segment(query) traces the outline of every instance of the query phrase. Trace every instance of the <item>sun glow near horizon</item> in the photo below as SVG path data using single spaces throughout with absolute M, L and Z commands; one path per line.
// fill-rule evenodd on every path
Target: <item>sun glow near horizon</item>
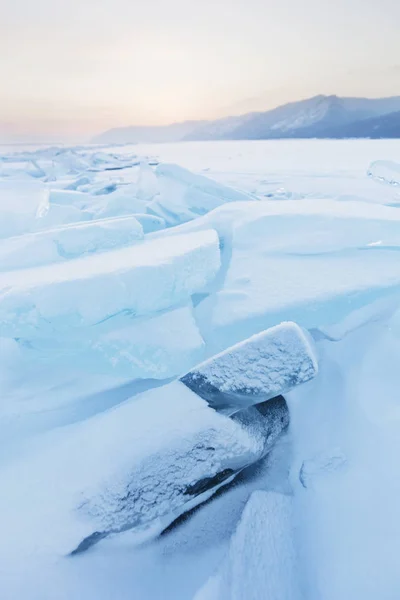
M 132 124 L 160 125 L 183 120 L 215 118 L 255 110 L 266 110 L 281 103 L 321 93 L 346 95 L 379 96 L 400 94 L 400 41 L 397 24 L 400 19 L 400 7 L 396 0 L 382 0 L 381 4 L 367 7 L 362 0 L 340 1 L 333 6 L 327 2 L 307 0 L 300 5 L 294 0 L 283 0 L 278 6 L 271 0 L 222 0 L 216 5 L 210 0 L 206 0 L 200 5 L 182 0 L 157 0 L 150 5 L 126 0 L 89 0 L 83 5 L 77 0 L 72 0 L 67 6 L 48 0 L 35 7 L 27 0 L 19 0 L 6 5 L 0 30 L 0 76 L 4 84 L 0 93 L 0 135 L 4 138 L 45 137 L 86 138 L 104 129 Z

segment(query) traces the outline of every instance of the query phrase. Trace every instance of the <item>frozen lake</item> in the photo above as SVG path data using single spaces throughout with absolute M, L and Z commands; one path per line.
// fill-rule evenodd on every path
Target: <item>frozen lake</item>
M 214 177 L 226 182 L 241 181 L 243 186 L 250 191 L 254 191 L 254 186 L 266 173 L 270 179 L 276 175 L 278 180 L 294 175 L 312 178 L 341 177 L 357 178 L 364 176 L 370 163 L 376 160 L 400 160 L 400 140 L 265 140 L 255 141 L 184 142 L 169 144 L 140 144 L 124 148 L 123 152 L 136 152 L 140 155 L 155 157 L 164 162 L 173 162 L 198 172 L 207 171 Z
M 3 487 L 0 502 L 0 596 L 5 599 L 50 600 L 265 600 L 312 600 L 396 600 L 400 586 L 397 561 L 400 551 L 399 485 L 397 459 L 399 451 L 398 357 L 400 353 L 400 143 L 396 141 L 287 141 L 203 142 L 106 147 L 47 148 L 0 147 L 0 478 Z M 314 380 L 284 392 L 290 417 L 289 432 L 283 436 L 281 414 L 276 412 L 278 442 L 263 460 L 268 432 L 257 411 L 236 421 L 208 406 L 203 396 L 193 394 L 177 378 L 205 360 L 238 343 L 239 360 L 222 357 L 223 381 L 242 390 L 259 384 L 261 372 L 279 390 L 280 381 L 295 380 L 312 358 Z M 241 341 L 286 320 L 300 325 L 303 353 L 285 336 L 261 357 L 256 343 L 243 356 Z M 238 470 L 248 465 L 232 485 L 158 536 L 177 516 L 209 497 L 209 486 L 229 482 Z M 204 372 L 219 382 L 220 370 L 211 365 Z M 70 556 L 82 544 L 88 551 Z

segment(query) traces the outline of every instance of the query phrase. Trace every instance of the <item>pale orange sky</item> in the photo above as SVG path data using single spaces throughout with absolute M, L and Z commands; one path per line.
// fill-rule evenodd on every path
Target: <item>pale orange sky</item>
M 271 108 L 281 103 L 322 93 L 376 97 L 400 94 L 400 1 L 382 0 L 378 3 L 361 0 L 242 0 L 153 0 L 149 2 L 134 0 L 37 0 L 3 0 L 0 27 L 0 139 L 66 139 L 80 141 L 110 127 L 137 124 L 160 124 L 189 119 L 205 119 Z

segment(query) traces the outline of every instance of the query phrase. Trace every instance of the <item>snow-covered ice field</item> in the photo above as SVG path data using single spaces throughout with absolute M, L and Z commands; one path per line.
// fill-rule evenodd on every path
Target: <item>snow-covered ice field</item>
M 214 142 L 89 148 L 0 148 L 0 529 L 0 599 L 9 600 L 399 600 L 400 594 L 399 556 L 400 552 L 400 395 L 398 390 L 400 349 L 400 141 L 286 141 Z M 293 388 L 279 358 L 286 356 L 279 345 L 261 364 L 269 386 L 285 385 L 285 400 L 271 401 L 270 423 L 253 407 L 231 417 L 212 408 L 178 379 L 198 364 L 257 333 L 285 321 L 295 321 L 304 331 L 304 346 L 288 355 L 302 366 L 295 383 L 310 379 L 305 374 L 320 367 L 316 378 Z M 234 388 L 260 389 L 257 343 L 236 364 L 220 358 L 221 373 L 204 366 L 199 371 Z

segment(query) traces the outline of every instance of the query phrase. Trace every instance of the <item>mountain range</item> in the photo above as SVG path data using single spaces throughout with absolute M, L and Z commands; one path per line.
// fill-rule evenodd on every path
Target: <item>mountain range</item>
M 308 99 L 294 102 L 263 112 L 255 112 L 209 121 L 187 121 L 164 126 L 134 126 L 111 129 L 93 138 L 92 142 L 101 144 L 167 142 L 203 140 L 245 140 L 268 139 L 309 138 L 331 138 L 335 139 L 354 138 L 400 138 L 400 96 L 380 99 L 358 98 L 319 95 Z

